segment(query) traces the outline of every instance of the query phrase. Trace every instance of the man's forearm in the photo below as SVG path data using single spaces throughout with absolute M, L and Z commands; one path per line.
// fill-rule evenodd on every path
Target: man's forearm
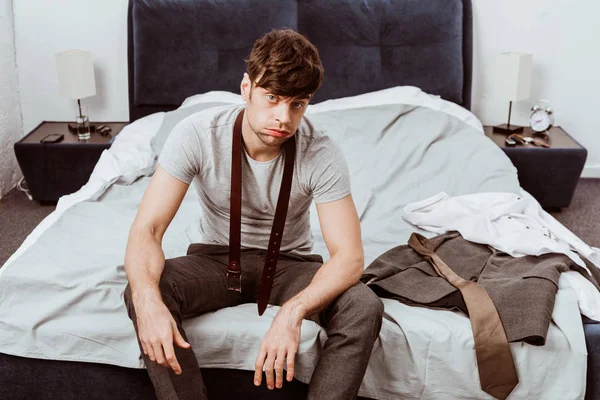
M 141 298 L 147 299 L 151 298 L 156 299 L 160 299 L 159 283 L 164 266 L 165 260 L 160 241 L 150 230 L 138 229 L 132 229 L 128 240 L 125 258 L 125 269 L 131 290 L 134 304 Z
M 284 312 L 301 319 L 306 318 L 323 309 L 346 290 L 358 282 L 363 272 L 364 261 L 362 257 L 350 257 L 339 254 L 332 257 L 318 270 L 309 286 L 303 290 L 283 305 Z

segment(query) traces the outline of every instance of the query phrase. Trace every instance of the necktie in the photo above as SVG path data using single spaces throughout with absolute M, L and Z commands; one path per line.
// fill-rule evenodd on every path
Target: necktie
M 417 233 L 413 233 L 409 239 L 408 244 L 411 248 L 430 262 L 438 274 L 459 290 L 462 295 L 467 308 L 472 327 L 478 368 L 482 390 L 498 399 L 505 399 L 519 382 L 513 358 L 503 326 L 497 311 L 491 299 L 485 290 L 478 283 L 461 278 L 435 253 L 433 245 L 428 239 Z

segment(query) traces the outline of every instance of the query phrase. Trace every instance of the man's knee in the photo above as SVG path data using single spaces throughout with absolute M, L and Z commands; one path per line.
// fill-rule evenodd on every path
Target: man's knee
M 370 289 L 363 283 L 359 282 L 351 288 L 355 290 L 354 291 L 352 299 L 355 305 L 361 313 L 361 317 L 367 318 L 380 323 L 383 317 L 384 307 L 380 298 Z
M 377 295 L 363 283 L 359 282 L 345 291 L 338 299 L 338 304 L 339 310 L 344 312 L 352 320 L 358 324 L 362 324 L 365 329 L 372 327 L 374 332 L 378 333 L 381 327 L 384 310 L 383 304 Z

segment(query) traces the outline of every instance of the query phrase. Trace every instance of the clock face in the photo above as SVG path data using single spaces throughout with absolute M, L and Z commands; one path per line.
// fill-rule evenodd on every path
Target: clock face
M 538 110 L 533 113 L 530 118 L 530 125 L 533 130 L 537 132 L 541 132 L 545 131 L 550 127 L 551 123 L 551 118 L 549 114 L 544 110 Z

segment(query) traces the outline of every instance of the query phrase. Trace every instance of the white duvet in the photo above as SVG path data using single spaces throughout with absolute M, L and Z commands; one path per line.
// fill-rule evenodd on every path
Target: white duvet
M 48 359 L 96 362 L 143 369 L 134 330 L 123 305 L 122 293 L 126 283 L 123 262 L 128 231 L 154 167 L 155 158 L 149 142 L 162 124 L 165 113 L 157 113 L 130 124 L 117 136 L 111 148 L 102 155 L 88 183 L 77 192 L 61 198 L 55 211 L 42 221 L 0 271 L 0 353 Z M 480 122 L 467 110 L 411 87 L 400 87 L 354 97 L 310 105 L 306 115 L 341 145 L 350 167 L 353 195 L 360 215 L 366 259 L 365 266 L 390 247 L 405 243 L 413 229 L 402 220 L 402 208 L 409 203 L 443 191 L 452 195 L 494 191 L 519 193 L 515 169 L 503 152 L 483 135 Z M 459 313 L 406 306 L 397 301 L 384 299 L 386 316 L 359 394 L 376 399 L 491 399 L 480 388 L 469 319 Z M 585 392 L 587 355 L 576 297 L 571 287 L 562 278 L 545 347 L 537 347 L 522 343 L 511 344 L 520 380 L 510 399 L 582 399 Z M 252 370 L 259 344 L 279 308 L 272 306 L 259 318 L 255 305 L 248 304 L 222 310 L 185 321 L 184 326 L 201 366 Z M 184 255 L 189 243 L 198 240 L 197 224 L 200 214 L 195 191 L 190 189 L 163 240 L 166 258 Z M 326 335 L 324 331 L 312 321 L 304 321 L 296 368 L 296 378 L 308 383 Z M 241 102 L 240 96 L 220 91 L 188 98 L 182 108 L 200 102 Z M 311 219 L 316 252 L 328 258 L 313 204 Z

